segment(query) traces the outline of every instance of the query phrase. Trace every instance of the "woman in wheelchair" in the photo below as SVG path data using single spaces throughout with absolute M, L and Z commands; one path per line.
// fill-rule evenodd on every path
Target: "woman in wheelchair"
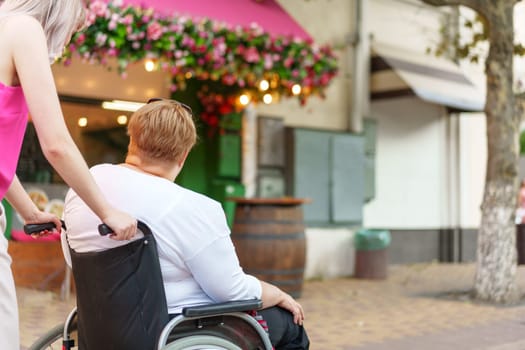
M 168 313 L 172 315 L 180 314 L 184 307 L 245 299 L 261 299 L 263 306 L 258 312 L 267 323 L 271 343 L 277 349 L 309 349 L 309 340 L 303 327 L 304 313 L 300 304 L 277 287 L 244 273 L 240 265 L 231 240 L 224 213 L 219 203 L 205 196 L 184 188 L 174 183 L 197 137 L 191 110 L 188 106 L 174 100 L 152 99 L 131 116 L 128 127 L 129 143 L 125 162 L 117 165 L 105 164 L 94 166 L 91 171 L 97 183 L 107 196 L 111 204 L 129 213 L 148 225 L 156 241 Z M 64 252 L 67 260 L 70 252 L 75 253 L 98 252 L 122 246 L 130 242 L 116 241 L 100 235 L 97 230 L 99 219 L 73 190 L 69 190 L 65 200 L 64 219 L 67 225 L 66 238 L 63 234 Z M 81 273 L 73 267 L 73 274 Z M 77 284 L 77 295 L 81 291 Z M 141 239 L 140 234 L 133 239 Z

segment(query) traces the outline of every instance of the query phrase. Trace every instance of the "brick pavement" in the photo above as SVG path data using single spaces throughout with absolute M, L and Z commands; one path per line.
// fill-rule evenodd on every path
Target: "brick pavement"
M 472 284 L 475 267 L 471 264 L 437 264 L 390 266 L 388 279 L 383 281 L 373 281 L 343 278 L 320 281 L 307 281 L 304 286 L 303 295 L 300 300 L 306 312 L 306 326 L 310 336 L 313 350 L 321 349 L 338 350 L 348 349 L 359 350 L 471 350 L 525 350 L 525 304 L 511 307 L 501 307 L 436 296 L 453 291 L 468 290 Z M 24 349 L 37 337 L 52 326 L 62 321 L 74 303 L 72 299 L 66 302 L 60 301 L 55 293 L 33 291 L 19 287 L 22 344 Z M 525 292 L 525 267 L 519 267 L 518 272 L 518 282 Z

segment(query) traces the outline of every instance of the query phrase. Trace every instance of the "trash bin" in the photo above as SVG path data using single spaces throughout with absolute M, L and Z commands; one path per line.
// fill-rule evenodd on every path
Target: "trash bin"
M 391 240 L 390 232 L 386 230 L 368 229 L 361 229 L 354 234 L 354 246 L 356 251 L 355 256 L 355 271 L 354 275 L 356 278 L 373 279 L 385 279 L 387 276 L 387 249 L 390 244 Z

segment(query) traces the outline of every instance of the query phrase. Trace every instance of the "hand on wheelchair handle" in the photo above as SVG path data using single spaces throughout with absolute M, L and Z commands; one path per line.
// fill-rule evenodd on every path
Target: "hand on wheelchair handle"
M 55 223 L 51 222 L 47 222 L 49 223 L 31 224 L 27 224 L 23 226 L 24 233 L 28 235 L 32 235 L 44 233 L 53 231 L 56 227 Z M 61 222 L 62 228 L 66 229 L 66 225 L 62 219 Z
M 108 225 L 104 224 L 100 224 L 98 227 L 98 231 L 101 236 L 103 236 L 108 235 L 113 233 L 113 231 Z
M 98 226 L 99 235 L 103 236 L 110 235 L 114 233 L 114 231 L 107 224 L 103 223 Z M 151 234 L 151 231 L 149 227 L 143 222 L 139 220 L 137 220 L 137 227 L 142 233 L 147 234 Z

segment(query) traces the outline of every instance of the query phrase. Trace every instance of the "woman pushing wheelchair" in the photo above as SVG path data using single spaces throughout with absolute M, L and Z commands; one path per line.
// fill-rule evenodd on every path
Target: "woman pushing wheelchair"
M 184 307 L 228 301 L 259 298 L 263 303 L 263 309 L 259 311 L 268 326 L 271 343 L 277 349 L 309 349 L 309 340 L 303 327 L 304 313 L 301 305 L 290 296 L 275 286 L 244 273 L 239 263 L 222 208 L 219 203 L 205 196 L 184 188 L 174 182 L 197 138 L 191 108 L 179 102 L 165 99 L 152 99 L 132 115 L 128 125 L 129 145 L 125 162 L 117 165 L 101 164 L 91 168 L 91 173 L 111 204 L 143 221 L 151 228 L 158 245 L 158 252 L 169 314 L 179 314 Z M 100 251 L 121 246 L 129 242 L 112 240 L 99 235 L 97 228 L 100 220 L 72 189 L 66 195 L 64 214 L 64 219 L 67 225 L 67 245 L 77 253 Z

